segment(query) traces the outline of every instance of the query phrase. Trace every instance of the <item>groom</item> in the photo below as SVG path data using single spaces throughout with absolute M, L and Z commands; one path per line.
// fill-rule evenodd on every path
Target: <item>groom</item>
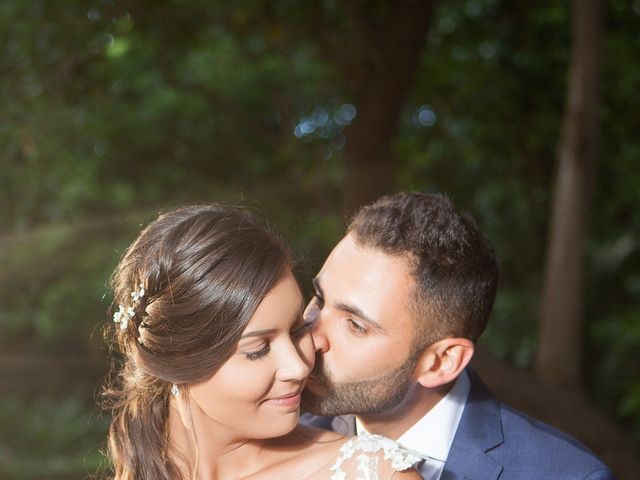
M 497 266 L 492 247 L 469 215 L 459 211 L 446 196 L 434 194 L 402 193 L 382 198 L 360 210 L 314 280 L 315 295 L 305 311 L 305 318 L 315 320 L 313 332 L 318 358 L 303 395 L 303 409 L 320 417 L 305 415 L 304 422 L 346 433 L 370 432 L 385 435 L 424 456 L 421 473 L 426 480 L 447 479 L 613 479 L 613 475 L 601 461 L 576 440 L 497 401 L 467 365 L 473 356 L 475 342 L 487 325 L 496 290 Z

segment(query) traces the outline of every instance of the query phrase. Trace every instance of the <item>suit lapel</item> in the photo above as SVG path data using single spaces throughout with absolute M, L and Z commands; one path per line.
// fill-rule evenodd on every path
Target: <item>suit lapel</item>
M 332 417 L 331 424 L 331 430 L 339 434 L 347 436 L 354 436 L 356 433 L 356 427 L 355 416 L 351 415 L 344 415 L 340 416 Z
M 326 430 L 330 430 L 345 436 L 354 436 L 356 433 L 356 429 L 355 416 L 351 415 L 346 415 L 331 417 L 318 416 L 308 413 L 302 413 L 300 420 L 302 424 Z
M 502 432 L 499 404 L 472 370 L 467 369 L 471 382 L 471 388 L 463 414 L 442 473 L 441 480 L 481 479 L 486 480 L 497 479 L 504 468 L 495 459 L 486 453 L 501 444 L 504 440 Z

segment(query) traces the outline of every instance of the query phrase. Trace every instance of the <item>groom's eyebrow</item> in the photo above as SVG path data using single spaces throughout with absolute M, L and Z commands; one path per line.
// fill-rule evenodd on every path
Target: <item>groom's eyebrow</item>
M 361 309 L 356 306 L 339 302 L 335 304 L 336 308 L 346 312 L 350 313 L 355 316 L 367 323 L 376 330 L 383 333 L 385 332 L 384 328 L 377 322 L 366 315 Z

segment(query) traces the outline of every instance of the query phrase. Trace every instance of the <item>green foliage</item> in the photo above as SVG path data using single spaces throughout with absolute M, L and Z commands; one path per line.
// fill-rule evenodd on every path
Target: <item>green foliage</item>
M 132 236 L 132 232 L 120 221 L 112 221 L 80 226 L 60 225 L 17 236 L 11 241 L 0 241 L 0 261 L 5 267 L 0 273 L 0 302 L 3 306 L 0 316 L 0 345 L 4 352 L 45 347 L 49 350 L 69 353 L 76 352 L 87 354 L 89 346 L 88 341 L 105 321 L 108 302 L 104 300 L 107 292 L 107 280 L 121 253 Z
M 301 114 L 318 101 L 318 95 L 330 96 L 319 84 L 335 85 L 335 74 L 329 64 L 317 60 L 311 39 L 290 45 L 282 39 L 280 18 L 260 19 L 255 9 L 215 1 L 205 7 L 196 2 L 159 2 L 146 12 L 128 11 L 99 0 L 63 4 L 46 0 L 38 2 L 10 2 L 2 4 L 0 42 L 8 46 L 0 58 L 0 66 L 13 73 L 0 79 L 5 120 L 0 128 L 3 150 L 0 183 L 0 229 L 14 231 L 40 224 L 114 212 L 136 205 L 169 204 L 198 197 L 214 183 L 240 182 L 244 185 L 282 176 L 297 182 L 323 168 L 323 162 L 300 163 L 299 158 L 321 157 L 320 147 L 308 149 L 291 134 Z
M 0 478 L 27 479 L 83 478 L 104 468 L 105 460 L 101 452 L 104 447 L 108 419 L 98 417 L 92 407 L 73 397 L 57 400 L 45 397 L 27 401 L 17 397 L 11 397 L 0 400 L 0 457 Z
M 248 204 L 265 213 L 306 261 L 300 264 L 304 280 L 313 275 L 344 228 L 340 210 L 342 155 L 355 89 L 348 71 L 360 45 L 341 2 L 163 0 L 134 2 L 0 1 L 0 85 L 0 335 L 2 352 L 76 353 L 101 358 L 97 331 L 108 319 L 110 273 L 138 228 L 162 209 L 196 201 L 222 201 Z M 535 332 L 556 147 L 564 104 L 570 36 L 570 3 L 551 1 L 456 0 L 439 3 L 394 145 L 397 188 L 448 192 L 457 204 L 471 211 L 496 247 L 502 275 L 493 319 L 483 340 L 495 354 L 523 368 L 531 365 L 536 344 Z M 640 215 L 636 206 L 640 184 L 640 145 L 637 141 L 640 73 L 637 2 L 609 1 L 603 73 L 601 154 L 593 189 L 585 287 L 587 332 L 585 359 L 589 391 L 596 402 L 627 425 L 640 442 L 640 367 L 637 354 L 640 344 Z M 11 476 L 44 474 L 27 463 L 26 440 L 17 454 L 2 441 L 2 456 L 12 451 Z M 40 410 L 57 412 L 55 405 L 16 402 L 0 406 L 4 421 Z M 70 403 L 52 416 L 84 415 L 83 407 Z M 51 439 L 37 445 L 48 459 L 67 449 L 54 450 Z M 71 429 L 83 430 L 70 419 Z

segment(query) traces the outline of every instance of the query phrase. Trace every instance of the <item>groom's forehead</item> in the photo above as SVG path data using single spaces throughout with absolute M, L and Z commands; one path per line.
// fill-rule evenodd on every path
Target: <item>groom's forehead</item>
M 413 287 L 413 281 L 409 261 L 401 256 L 391 256 L 378 249 L 360 245 L 348 234 L 338 244 L 330 254 L 316 279 L 316 283 L 323 294 L 330 296 L 329 300 L 342 304 L 350 304 L 357 307 L 373 316 L 396 314 L 406 310 L 408 297 Z
M 349 233 L 342 238 L 330 253 L 318 275 L 318 278 L 326 272 L 332 277 L 337 279 L 346 277 L 357 278 L 379 276 L 384 283 L 397 281 L 403 285 L 408 281 L 413 282 L 412 272 L 413 264 L 410 254 L 390 254 L 379 248 L 361 243 L 353 233 Z

